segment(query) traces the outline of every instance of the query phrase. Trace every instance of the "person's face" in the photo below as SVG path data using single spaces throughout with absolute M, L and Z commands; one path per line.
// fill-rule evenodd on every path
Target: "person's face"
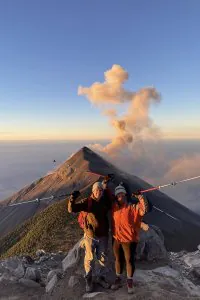
M 94 197 L 98 200 L 100 199 L 103 193 L 103 189 L 99 187 L 97 187 L 93 192 Z
M 124 203 L 126 200 L 126 194 L 122 192 L 120 193 L 118 193 L 116 197 L 117 197 L 117 199 L 120 203 Z

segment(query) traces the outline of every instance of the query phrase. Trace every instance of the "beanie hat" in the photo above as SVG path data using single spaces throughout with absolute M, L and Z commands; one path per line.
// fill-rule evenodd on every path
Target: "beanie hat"
M 95 182 L 92 187 L 92 191 L 93 193 L 95 189 L 96 190 L 98 188 L 103 190 L 103 184 L 100 182 Z
M 120 193 L 122 193 L 126 194 L 127 193 L 124 187 L 125 186 L 119 185 L 115 188 L 115 196 L 116 196 Z

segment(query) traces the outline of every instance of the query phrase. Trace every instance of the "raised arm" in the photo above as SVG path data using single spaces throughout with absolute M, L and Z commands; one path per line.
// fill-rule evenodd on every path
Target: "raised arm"
M 115 198 L 113 194 L 111 189 L 109 187 L 109 182 L 111 182 L 113 180 L 114 176 L 113 174 L 107 174 L 109 175 L 105 176 L 102 182 L 104 190 L 104 196 L 106 199 L 106 204 L 109 210 L 112 208 L 112 205 Z
M 147 199 L 144 195 L 140 194 L 139 195 L 135 195 L 135 197 L 138 199 L 138 203 L 136 205 L 138 209 L 139 214 L 142 218 L 149 210 L 149 203 Z
M 70 213 L 75 212 L 86 211 L 87 213 L 88 209 L 88 198 L 85 198 L 80 201 L 81 202 L 75 203 L 75 200 L 80 196 L 80 192 L 78 191 L 74 191 L 71 195 L 69 200 L 68 203 L 68 212 Z

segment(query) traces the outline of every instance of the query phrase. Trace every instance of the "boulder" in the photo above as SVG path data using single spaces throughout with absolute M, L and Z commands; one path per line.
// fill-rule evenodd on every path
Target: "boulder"
M 137 247 L 137 254 L 136 259 L 140 260 L 144 259 L 148 261 L 158 260 L 162 260 L 167 258 L 167 251 L 164 245 L 164 238 L 161 231 L 158 227 L 154 226 L 150 226 L 149 230 L 145 231 L 141 230 L 140 233 L 140 240 Z
M 62 262 L 62 267 L 64 272 L 69 268 L 75 266 L 73 265 L 77 264 L 80 258 L 80 241 L 76 243 L 74 247 L 70 250 L 67 256 L 66 256 Z

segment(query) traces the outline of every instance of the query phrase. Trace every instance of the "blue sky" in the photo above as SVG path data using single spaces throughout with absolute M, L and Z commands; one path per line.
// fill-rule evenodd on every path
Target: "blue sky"
M 150 0 L 103 1 L 89 0 L 70 1 L 64 0 L 37 0 L 31 1 L 23 0 L 0 0 L 0 7 L 0 139 L 55 139 L 106 138 L 112 136 L 112 131 L 109 127 L 106 117 L 100 115 L 98 109 L 94 107 L 83 97 L 77 95 L 78 85 L 89 86 L 96 81 L 104 81 L 103 73 L 114 64 L 119 64 L 129 72 L 130 78 L 126 84 L 127 88 L 134 90 L 144 86 L 154 85 L 162 94 L 162 100 L 161 104 L 151 109 L 151 115 L 153 119 L 169 137 L 188 137 L 195 136 L 200 138 L 200 123 L 199 119 L 200 105 L 200 41 L 199 37 L 200 25 L 200 0 L 194 0 Z

